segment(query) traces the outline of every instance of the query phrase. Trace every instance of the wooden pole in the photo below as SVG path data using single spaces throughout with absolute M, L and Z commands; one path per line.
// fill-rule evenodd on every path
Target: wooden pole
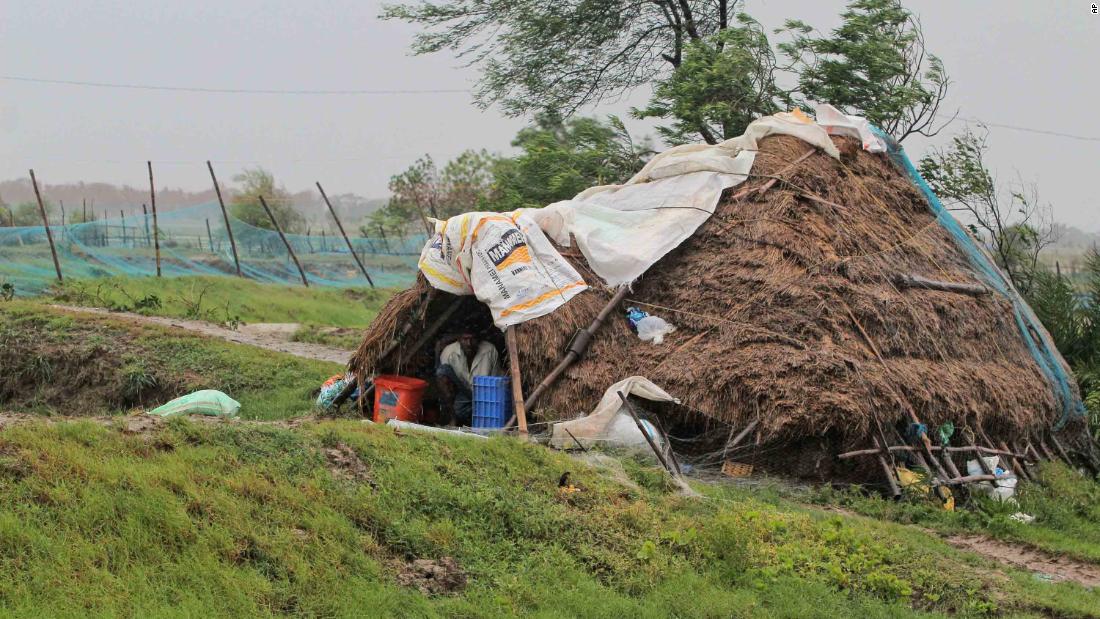
M 316 185 L 333 218 L 337 225 L 338 229 L 345 241 L 351 254 L 358 266 L 360 270 L 373 289 L 374 283 L 354 249 L 346 233 L 342 224 L 325 192 L 319 182 L 316 182 Z
M 122 231 L 122 246 L 125 246 L 127 239 L 127 229 L 125 223 L 125 217 L 124 213 L 122 209 L 120 209 L 120 224 Z
M 304 286 L 308 288 L 309 284 L 306 275 L 293 249 L 262 195 L 259 198 L 261 205 L 267 214 L 276 231 L 283 242 L 288 252 L 299 272 Z
M 378 224 L 378 229 L 386 250 L 388 253 L 390 250 L 386 236 L 382 224 Z
M 902 493 L 899 485 L 895 477 L 895 472 L 889 463 L 888 459 L 890 454 L 885 444 L 883 444 L 878 436 L 871 436 L 876 448 L 875 450 L 878 461 L 886 477 L 892 498 L 896 500 L 900 498 Z
M 146 243 L 146 247 L 151 246 L 151 239 L 149 223 L 148 218 L 148 212 L 147 207 L 143 202 L 142 206 L 144 227 L 145 233 Z
M 211 229 L 210 225 L 209 218 L 205 219 L 206 228 L 208 236 L 208 243 L 210 252 L 214 253 L 214 246 Z
M 208 169 L 210 173 L 224 221 L 234 259 L 237 276 L 242 276 L 237 248 L 228 215 L 220 189 L 211 162 L 207 161 Z
M 639 430 L 655 454 L 658 460 L 669 473 L 675 477 L 677 475 L 658 447 L 641 422 L 632 405 L 625 394 L 620 391 L 617 395 L 620 397 Z
M 103 219 L 104 241 L 104 246 L 109 248 L 109 224 L 108 213 L 105 208 Z
M 33 169 L 29 170 L 36 198 L 45 229 L 47 238 L 49 244 L 57 278 L 59 282 L 63 281 L 62 273 L 60 267 L 59 262 L 51 232 L 47 215 Z
M 155 251 L 156 269 L 156 273 L 157 277 L 161 277 L 162 273 L 161 266 L 161 258 L 159 244 L 159 238 L 158 217 L 155 199 L 155 188 L 151 161 L 147 161 L 150 186 L 151 207 L 153 218 L 153 238 Z
M 526 413 L 524 405 L 518 349 L 516 331 L 517 325 L 510 325 L 505 330 L 505 339 L 509 360 L 512 388 L 512 394 L 514 413 L 517 417 L 519 432 L 525 437 L 528 433 Z
M 87 214 L 87 207 L 86 198 L 82 198 L 82 223 L 88 223 Z
M 569 348 L 560 362 L 536 387 L 525 401 L 525 408 L 531 410 L 541 395 L 553 385 L 560 376 L 568 367 L 582 356 L 592 338 L 612 311 L 617 307 L 629 292 L 629 287 L 624 285 L 619 289 L 587 328 L 577 332 L 572 341 Z

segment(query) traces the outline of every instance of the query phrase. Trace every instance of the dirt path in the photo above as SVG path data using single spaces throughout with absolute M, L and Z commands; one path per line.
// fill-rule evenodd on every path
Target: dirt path
M 51 307 L 71 312 L 100 315 L 123 320 L 177 328 L 206 336 L 288 354 L 304 358 L 344 364 L 351 358 L 352 351 L 311 343 L 288 341 L 298 327 L 297 323 L 260 323 L 242 326 L 237 331 L 202 321 L 152 316 L 126 312 L 115 312 L 100 308 L 96 308 L 62 305 L 49 305 Z
M 1087 587 L 1100 587 L 1100 566 L 1086 563 L 1065 557 L 1052 555 L 1042 551 L 977 535 L 959 535 L 945 538 L 948 543 L 958 548 L 976 553 L 999 562 L 1049 576 L 1056 581 L 1067 580 L 1076 582 Z

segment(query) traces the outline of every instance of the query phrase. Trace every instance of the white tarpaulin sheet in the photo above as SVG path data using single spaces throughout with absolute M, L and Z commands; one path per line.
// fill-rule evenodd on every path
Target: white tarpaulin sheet
M 595 273 L 610 287 L 630 283 L 690 236 L 712 215 L 724 190 L 744 182 L 753 166 L 758 140 L 773 134 L 793 135 L 834 157 L 840 157 L 829 133 L 859 137 L 871 151 L 882 145 L 863 118 L 844 116 L 830 106 L 820 106 L 818 110 L 820 125 L 798 111 L 765 117 L 750 124 L 743 135 L 716 145 L 681 145 L 657 155 L 624 185 L 591 187 L 574 198 L 537 209 L 523 209 L 511 214 L 469 213 L 436 223 L 436 234 L 423 249 L 419 266 L 433 287 L 457 294 L 474 294 L 491 309 L 495 324 L 502 328 L 550 313 L 586 288 L 585 282 L 545 237 L 567 247 L 574 240 Z
M 781 113 L 754 121 L 743 135 L 716 145 L 686 145 L 673 148 L 656 156 L 636 175 L 623 185 L 595 187 L 583 192 L 573 199 L 552 204 L 542 209 L 528 211 L 547 235 L 560 245 L 569 247 L 571 234 L 593 270 L 610 286 L 631 283 L 661 258 L 688 238 L 713 214 L 723 190 L 745 182 L 754 162 L 758 140 L 768 135 L 783 134 L 796 136 L 835 157 L 840 155 L 824 128 L 801 114 Z

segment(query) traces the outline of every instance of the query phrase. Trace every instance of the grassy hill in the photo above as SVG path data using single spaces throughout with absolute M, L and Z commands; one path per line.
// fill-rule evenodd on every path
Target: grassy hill
M 144 432 L 86 422 L 24 424 L 5 429 L 0 439 L 0 605 L 12 615 L 247 616 L 346 616 L 741 617 L 899 617 L 929 614 L 1048 616 L 1097 616 L 1100 595 L 1073 585 L 1043 583 L 1024 573 L 998 571 L 921 531 L 889 523 L 822 512 L 730 487 L 705 486 L 703 499 L 682 498 L 655 470 L 627 461 L 623 479 L 537 446 L 508 439 L 479 440 L 410 434 L 355 421 L 310 423 L 294 428 L 176 420 Z M 566 471 L 579 490 L 568 494 L 557 486 Z
M 76 315 L 31 301 L 0 302 L 0 412 L 31 413 L 31 420 L 0 413 L 0 613 L 12 616 L 134 616 L 651 617 L 883 617 L 938 616 L 1100 617 L 1100 592 L 1071 583 L 1053 583 L 952 548 L 940 536 L 957 531 L 980 532 L 1069 554 L 1083 561 L 1100 564 L 1099 484 L 1053 465 L 1044 484 L 1024 493 L 1020 507 L 1039 517 L 1033 525 L 1012 525 L 1007 514 L 980 503 L 953 515 L 918 501 L 898 504 L 856 493 L 792 492 L 695 481 L 700 498 L 681 496 L 665 474 L 644 461 L 591 456 L 584 460 L 510 438 L 476 439 L 402 432 L 357 420 L 306 420 L 317 385 L 340 367 L 108 317 Z M 241 402 L 243 416 L 275 422 L 164 420 L 122 413 L 200 388 L 221 388 Z M 289 309 L 257 299 L 254 317 L 262 320 L 345 305 L 342 298 L 308 298 Z M 576 491 L 558 487 L 565 473 Z

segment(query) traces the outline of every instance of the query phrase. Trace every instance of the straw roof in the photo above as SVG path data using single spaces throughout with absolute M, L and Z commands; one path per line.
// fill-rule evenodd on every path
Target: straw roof
M 609 385 L 630 375 L 645 375 L 702 417 L 741 425 L 758 418 L 764 439 L 790 439 L 827 434 L 851 438 L 866 437 L 876 421 L 891 424 L 913 412 L 930 427 L 946 422 L 977 424 L 993 435 L 1013 436 L 1028 429 L 1051 426 L 1061 408 L 1019 334 L 1009 301 L 997 294 L 973 295 L 896 286 L 896 277 L 913 275 L 939 281 L 980 285 L 965 257 L 933 216 L 920 192 L 885 156 L 865 153 L 851 139 L 835 138 L 843 153 L 840 162 L 818 151 L 791 167 L 811 146 L 788 135 L 763 139 L 750 180 L 726 193 L 713 218 L 636 282 L 623 307 L 635 305 L 676 325 L 677 329 L 660 347 L 640 341 L 616 312 L 596 336 L 587 352 L 536 405 L 541 419 L 572 418 L 589 410 Z M 519 325 L 517 333 L 526 394 L 556 365 L 574 332 L 588 325 L 612 295 L 595 284 L 554 313 Z M 402 323 L 417 311 L 414 334 L 457 298 L 443 293 L 431 295 L 424 281 L 395 297 L 368 331 L 350 367 L 364 376 L 379 371 L 423 371 L 432 364 L 429 350 L 397 369 L 393 357 L 378 365 L 377 359 Z M 487 326 L 488 310 L 468 298 L 452 320 Z M 591 284 L 599 282 L 575 249 L 562 250 Z M 783 178 L 766 192 L 744 193 L 778 176 Z

